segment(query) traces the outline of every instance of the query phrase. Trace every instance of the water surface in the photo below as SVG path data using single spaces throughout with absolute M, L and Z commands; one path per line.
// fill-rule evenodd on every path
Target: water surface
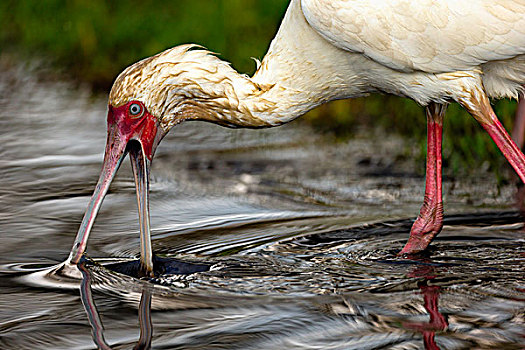
M 371 137 L 358 136 L 350 141 L 336 143 L 297 123 L 270 130 L 232 130 L 197 122 L 179 126 L 161 143 L 153 163 L 150 201 L 153 245 L 157 255 L 207 267 L 205 271 L 182 275 L 170 273 L 148 281 L 110 270 L 111 263 L 128 264 L 139 255 L 139 232 L 134 185 L 128 161 L 121 168 L 99 214 L 88 245 L 88 259 L 74 271 L 55 271 L 67 256 L 100 171 L 105 143 L 106 100 L 65 83 L 39 81 L 27 67 L 12 67 L 0 73 L 0 178 L 0 349 L 90 349 L 94 348 L 223 349 L 516 349 L 524 348 L 523 221 L 513 206 L 514 184 L 498 188 L 492 178 L 447 179 L 444 186 L 446 226 L 428 254 L 411 260 L 397 257 L 421 204 L 424 182 L 411 161 L 399 156 L 408 144 L 388 134 Z

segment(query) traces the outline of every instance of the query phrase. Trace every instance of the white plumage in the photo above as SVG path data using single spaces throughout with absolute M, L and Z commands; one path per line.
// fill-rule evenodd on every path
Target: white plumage
M 457 100 L 464 96 L 465 90 L 471 90 L 475 87 L 485 90 L 489 97 L 517 97 L 525 80 L 525 1 L 415 1 L 399 0 L 395 1 L 367 0 L 346 1 L 292 0 L 286 16 L 265 60 L 274 64 L 269 69 L 275 77 L 265 77 L 264 69 L 256 73 L 254 79 L 267 84 L 274 79 L 280 82 L 299 79 L 306 73 L 307 85 L 317 85 L 319 80 L 336 89 L 330 93 L 336 98 L 353 97 L 362 93 L 381 91 L 409 97 L 424 105 L 433 102 L 441 103 L 448 99 Z M 319 79 L 319 77 L 330 77 L 333 79 Z M 306 71 L 314 67 L 310 74 Z M 340 85 L 350 85 L 346 89 Z
M 432 1 L 383 0 L 375 1 L 340 1 L 301 0 L 302 10 L 308 22 L 320 34 L 336 46 L 352 52 L 362 53 L 366 56 L 390 68 L 408 72 L 416 70 L 432 73 L 439 73 L 457 70 L 468 70 L 487 62 L 512 58 L 525 52 L 525 2 L 504 0 L 494 1 L 479 0 L 459 1 L 452 0 Z
M 452 0 L 432 1 L 385 0 L 373 1 L 367 0 L 341 1 L 301 0 L 302 9 L 309 24 L 323 37 L 339 48 L 361 54 L 391 69 L 405 72 L 448 73 L 458 71 L 469 71 L 482 70 L 484 84 L 490 87 L 486 92 L 492 97 L 517 97 L 516 90 L 520 88 L 519 83 L 525 81 L 524 57 L 517 57 L 525 53 L 525 1 L 500 0 L 496 1 L 477 0 L 461 1 Z M 491 61 L 489 68 L 484 65 Z

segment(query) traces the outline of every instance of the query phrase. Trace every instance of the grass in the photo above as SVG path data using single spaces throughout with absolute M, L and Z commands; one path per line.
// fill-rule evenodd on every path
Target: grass
M 251 57 L 262 58 L 275 32 L 287 6 L 289 0 L 180 0 L 169 2 L 154 0 L 107 1 L 103 0 L 2 0 L 0 4 L 0 19 L 2 26 L 0 33 L 0 46 L 3 52 L 24 60 L 40 59 L 49 62 L 75 80 L 88 83 L 99 91 L 108 91 L 114 78 L 123 68 L 136 61 L 178 44 L 193 42 L 207 47 L 229 61 L 241 72 L 252 73 L 256 67 Z M 418 150 L 422 173 L 424 169 L 426 129 L 424 110 L 410 100 L 391 96 L 371 96 L 364 98 L 330 103 L 309 113 L 302 119 L 310 123 L 319 131 L 331 133 L 341 140 L 352 136 L 359 127 L 378 127 L 405 136 Z M 506 162 L 493 143 L 476 122 L 454 103 L 448 108 L 444 129 L 444 164 L 449 174 L 470 173 L 482 168 L 496 174 L 502 182 L 505 178 L 502 169 Z M 494 105 L 506 128 L 511 129 L 516 103 L 511 101 L 499 101 Z
M 344 101 L 336 101 L 321 107 L 309 113 L 308 120 L 315 128 L 321 131 L 331 133 L 338 139 L 343 141 L 354 135 L 357 129 L 379 127 L 389 132 L 404 136 L 412 146 L 406 149 L 407 154 L 413 154 L 413 148 L 417 149 L 417 164 L 419 164 L 419 172 L 423 175 L 426 152 L 426 120 L 424 108 L 409 99 L 393 96 L 374 95 L 364 98 L 360 98 Z M 493 173 L 501 184 L 508 181 L 507 162 L 497 147 L 477 121 L 456 103 L 449 105 L 444 119 L 443 142 L 443 161 L 444 171 L 448 176 L 465 175 L 479 175 L 480 171 Z M 496 113 L 507 129 L 511 130 L 517 105 L 517 101 L 501 100 L 495 102 L 493 106 Z
M 287 4 L 287 0 L 225 0 L 221 1 L 199 0 L 180 0 L 169 2 L 146 0 L 115 1 L 97 0 L 2 0 L 0 4 L 0 19 L 2 26 L 0 33 L 0 44 L 3 51 L 15 52 L 23 57 L 42 58 L 69 72 L 73 78 L 91 83 L 98 89 L 107 90 L 115 76 L 126 66 L 138 60 L 179 44 L 194 42 L 210 48 L 232 62 L 242 72 L 253 72 L 256 64 L 250 57 L 262 57 L 277 28 Z

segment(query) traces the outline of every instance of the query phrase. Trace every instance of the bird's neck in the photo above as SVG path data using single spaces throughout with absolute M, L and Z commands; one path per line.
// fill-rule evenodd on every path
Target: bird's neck
M 261 64 L 251 80 L 264 86 L 273 86 L 264 95 L 265 99 L 276 102 L 276 107 L 272 112 L 280 121 L 287 122 L 328 101 L 358 96 L 364 93 L 352 64 L 353 57 L 346 52 L 334 46 L 319 35 L 308 23 L 303 14 L 299 0 L 292 0 L 288 8 L 279 30 Z
M 229 126 L 250 127 L 269 127 L 284 124 L 300 116 L 319 105 L 332 100 L 351 97 L 362 94 L 355 77 L 348 54 L 332 45 L 322 38 L 308 25 L 300 8 L 300 1 L 292 0 L 279 30 L 262 62 L 252 78 L 238 73 L 228 66 L 219 66 L 218 72 L 223 71 L 217 77 L 220 85 L 213 88 L 213 94 L 218 94 L 199 111 L 207 110 L 205 118 L 198 118 Z

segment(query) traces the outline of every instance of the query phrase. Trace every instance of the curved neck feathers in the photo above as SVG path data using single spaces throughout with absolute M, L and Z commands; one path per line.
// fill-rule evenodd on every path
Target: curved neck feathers
M 193 119 L 204 120 L 232 127 L 269 127 L 284 124 L 300 116 L 319 105 L 332 100 L 352 97 L 363 93 L 352 70 L 348 54 L 330 44 L 316 33 L 307 23 L 302 13 L 299 0 L 292 0 L 279 30 L 262 62 L 253 77 L 239 74 L 226 63 L 211 55 L 207 55 L 210 65 L 201 69 L 206 71 L 206 81 L 194 79 L 190 76 L 195 69 L 185 70 L 184 75 L 188 75 L 193 84 L 185 88 L 186 97 L 178 114 L 181 119 Z
M 279 30 L 261 64 L 252 78 L 253 82 L 266 86 L 272 86 L 264 94 L 265 99 L 277 102 L 273 112 L 283 124 L 302 115 L 315 107 L 332 100 L 355 97 L 366 92 L 352 67 L 353 55 L 334 46 L 320 36 L 307 22 L 302 12 L 300 0 L 292 0 L 288 8 Z

